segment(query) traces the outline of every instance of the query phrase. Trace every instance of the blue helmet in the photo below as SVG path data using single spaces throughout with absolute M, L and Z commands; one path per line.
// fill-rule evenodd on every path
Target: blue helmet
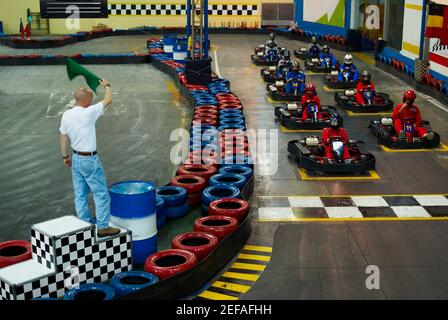
M 333 113 L 330 117 L 330 126 L 334 129 L 338 129 L 342 124 L 342 117 L 337 113 Z

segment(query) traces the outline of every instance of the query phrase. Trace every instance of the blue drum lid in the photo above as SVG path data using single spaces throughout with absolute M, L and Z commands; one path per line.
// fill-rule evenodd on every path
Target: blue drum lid
M 109 189 L 109 191 L 117 194 L 126 195 L 133 195 L 142 194 L 150 192 L 155 192 L 156 189 L 154 185 L 151 183 L 143 181 L 126 181 L 124 182 L 120 182 L 112 185 Z

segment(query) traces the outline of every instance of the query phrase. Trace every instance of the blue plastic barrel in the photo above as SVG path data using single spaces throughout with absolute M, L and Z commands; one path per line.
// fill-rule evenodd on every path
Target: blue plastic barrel
M 111 221 L 118 226 L 128 230 L 132 231 L 132 239 L 133 261 L 137 264 L 143 263 L 147 257 L 157 251 L 157 219 L 156 196 L 156 188 L 152 183 L 144 181 L 125 181 L 114 184 L 110 186 L 109 191 L 111 198 Z
M 174 34 L 168 34 L 163 36 L 163 49 L 165 53 L 169 58 L 173 58 L 173 53 L 174 47 L 176 44 L 176 35 Z
M 188 40 L 184 38 L 181 38 L 177 39 L 176 43 L 173 49 L 173 58 L 175 62 L 182 63 L 184 62 L 187 56 L 188 44 Z

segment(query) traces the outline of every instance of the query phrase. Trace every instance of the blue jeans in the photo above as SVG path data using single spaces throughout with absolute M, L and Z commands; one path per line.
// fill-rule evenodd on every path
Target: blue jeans
M 106 228 L 109 226 L 110 216 L 110 196 L 108 190 L 104 169 L 98 156 L 82 156 L 73 154 L 72 159 L 72 178 L 75 196 L 75 209 L 79 218 L 88 222 L 94 222 L 94 219 L 91 217 L 88 206 L 88 196 L 90 191 L 92 191 L 95 204 L 96 218 L 96 222 L 98 229 Z

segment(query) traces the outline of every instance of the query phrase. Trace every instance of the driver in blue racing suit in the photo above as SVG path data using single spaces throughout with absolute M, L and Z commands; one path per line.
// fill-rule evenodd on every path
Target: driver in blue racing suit
M 285 79 L 288 72 L 289 72 L 290 68 L 287 63 L 284 59 L 280 60 L 279 61 L 276 70 L 276 71 L 275 75 L 276 79 Z
M 330 51 L 330 49 L 328 45 L 324 45 L 324 46 L 321 53 L 319 54 L 320 66 L 323 68 L 327 67 L 327 60 L 329 60 L 330 64 L 328 65 L 332 68 L 336 67 L 337 61 L 335 57 Z
M 277 45 L 274 41 L 270 40 L 272 41 L 268 41 L 268 46 L 267 44 L 266 49 L 264 55 L 264 59 L 266 60 L 270 60 L 272 56 L 272 60 L 276 59 L 279 55 L 279 51 Z
M 304 72 L 300 70 L 300 65 L 299 63 L 294 61 L 292 64 L 290 71 L 287 73 L 286 78 L 286 84 L 285 91 L 286 95 L 289 95 L 293 93 L 294 89 L 294 83 L 298 82 L 298 88 L 297 93 L 303 94 L 305 87 L 305 82 L 306 78 Z
M 312 38 L 312 42 L 309 47 L 308 52 L 310 58 L 316 58 L 318 57 L 320 53 L 320 49 L 317 43 L 317 39 L 314 35 Z
M 347 81 L 344 76 L 344 73 L 349 73 L 348 81 L 358 81 L 359 75 L 358 69 L 357 68 L 353 63 L 353 58 L 351 54 L 347 54 L 344 58 L 344 64 L 341 65 L 340 68 L 338 76 L 338 81 L 343 82 Z

